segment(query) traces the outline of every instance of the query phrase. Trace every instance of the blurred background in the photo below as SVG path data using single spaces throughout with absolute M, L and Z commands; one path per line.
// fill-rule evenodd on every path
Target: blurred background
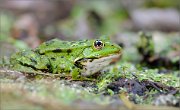
M 154 39 L 156 43 L 156 52 L 164 51 L 161 47 L 169 48 L 171 44 L 177 44 L 176 46 L 180 51 L 179 47 L 180 41 L 176 39 L 180 38 L 179 32 L 180 30 L 180 0 L 110 0 L 112 1 L 104 0 L 93 0 L 89 1 L 85 0 L 0 0 L 0 42 L 1 48 L 0 50 L 1 56 L 8 56 L 15 51 L 20 49 L 35 48 L 41 43 L 45 41 L 49 40 L 53 38 L 58 38 L 64 40 L 73 40 L 86 39 L 97 38 L 101 35 L 109 35 L 113 41 L 124 47 L 135 47 L 139 39 L 138 31 L 150 32 Z M 133 54 L 138 50 L 131 48 L 127 49 L 128 53 L 124 52 L 126 60 L 130 59 L 139 59 Z M 163 40 L 166 38 L 171 38 L 167 40 Z M 134 55 L 133 58 L 129 55 Z

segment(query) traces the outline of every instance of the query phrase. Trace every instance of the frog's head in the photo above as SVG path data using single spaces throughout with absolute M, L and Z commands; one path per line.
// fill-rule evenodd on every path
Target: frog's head
M 111 42 L 108 36 L 101 36 L 100 39 L 92 40 L 89 41 L 89 46 L 83 50 L 83 55 L 76 61 L 77 65 L 81 66 L 82 69 L 83 67 L 84 72 L 81 73 L 86 76 L 87 76 L 95 73 L 99 71 L 104 67 L 114 62 L 118 61 L 121 55 L 121 48 L 120 46 L 116 44 Z

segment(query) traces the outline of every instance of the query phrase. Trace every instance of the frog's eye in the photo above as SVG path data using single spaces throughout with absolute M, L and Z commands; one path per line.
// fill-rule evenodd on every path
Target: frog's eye
M 96 40 L 94 43 L 94 47 L 99 50 L 100 49 L 104 46 L 103 42 L 100 40 Z

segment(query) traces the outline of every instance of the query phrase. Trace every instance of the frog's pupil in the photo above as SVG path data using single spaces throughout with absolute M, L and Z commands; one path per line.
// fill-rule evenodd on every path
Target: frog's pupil
M 99 40 L 98 40 L 95 42 L 95 46 L 102 46 L 102 42 Z
M 97 44 L 97 46 L 100 46 L 102 43 L 98 41 Z

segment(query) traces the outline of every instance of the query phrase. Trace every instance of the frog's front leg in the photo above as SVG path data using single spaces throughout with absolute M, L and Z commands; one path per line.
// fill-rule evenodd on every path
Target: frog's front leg
M 75 80 L 79 78 L 80 76 L 80 70 L 81 72 L 80 68 L 76 67 L 73 62 L 72 62 L 67 59 L 59 57 L 51 57 L 50 59 L 49 57 L 51 68 L 52 69 L 50 69 L 53 74 L 60 74 L 60 76 L 65 77 L 72 77 L 73 81 L 75 78 Z

